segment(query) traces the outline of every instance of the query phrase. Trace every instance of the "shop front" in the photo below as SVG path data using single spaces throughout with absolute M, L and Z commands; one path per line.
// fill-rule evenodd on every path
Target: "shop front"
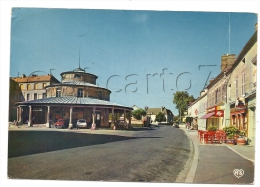
M 224 111 L 222 106 L 212 106 L 214 107 L 207 108 L 207 113 L 199 119 L 206 119 L 206 129 L 210 126 L 216 126 L 217 129 L 223 129 L 223 123 Z

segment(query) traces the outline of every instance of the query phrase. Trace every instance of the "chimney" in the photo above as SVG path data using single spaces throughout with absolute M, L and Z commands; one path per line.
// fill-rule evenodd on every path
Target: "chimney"
M 24 74 L 22 74 L 22 78 L 25 78 L 27 76 Z
M 209 84 L 213 82 L 211 81 L 214 81 L 214 78 L 213 78 L 209 80 Z
M 163 105 L 161 108 L 161 111 L 162 113 L 165 108 Z
M 225 71 L 227 69 L 231 68 L 234 63 L 236 59 L 236 55 L 234 54 L 224 54 L 221 58 L 221 72 Z

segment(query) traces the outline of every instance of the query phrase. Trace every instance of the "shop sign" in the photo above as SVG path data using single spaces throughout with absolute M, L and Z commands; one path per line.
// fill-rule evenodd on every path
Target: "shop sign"
M 224 117 L 224 111 L 223 110 L 219 110 L 217 111 L 216 111 L 214 116 L 219 117 Z
M 197 109 L 195 111 L 196 116 L 197 114 L 198 116 L 198 112 L 199 113 Z
M 207 109 L 207 113 L 210 113 L 214 112 L 214 115 L 212 116 L 217 117 L 224 117 L 224 110 L 220 110 L 221 107 L 219 106 L 215 106 Z

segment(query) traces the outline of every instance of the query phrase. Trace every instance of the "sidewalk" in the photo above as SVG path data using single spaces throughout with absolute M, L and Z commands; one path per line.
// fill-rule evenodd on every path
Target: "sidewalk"
M 185 131 L 187 135 L 191 140 L 193 144 L 194 148 L 194 155 L 192 165 L 185 182 L 188 183 L 197 183 L 220 184 L 252 184 L 254 180 L 254 169 L 255 151 L 255 147 L 249 145 L 247 146 L 238 145 L 216 144 L 202 144 L 199 140 L 197 130 L 190 130 L 183 127 L 179 127 Z M 244 177 L 239 178 L 233 173 L 235 169 L 243 169 Z

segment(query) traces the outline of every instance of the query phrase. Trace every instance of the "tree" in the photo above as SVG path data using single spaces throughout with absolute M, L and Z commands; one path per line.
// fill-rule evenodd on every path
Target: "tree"
M 132 115 L 133 115 L 135 119 L 140 120 L 143 118 L 141 117 L 146 115 L 146 111 L 140 108 L 132 111 Z
M 183 116 L 184 113 L 187 109 L 187 105 L 191 102 L 195 100 L 193 96 L 192 95 L 190 96 L 187 91 L 178 91 L 174 94 L 173 103 L 176 104 L 176 107 L 174 108 L 178 109 L 179 115 L 179 116 Z
M 165 115 L 161 112 L 160 112 L 157 114 L 156 115 L 155 121 L 160 122 L 165 122 L 166 120 L 166 119 Z

